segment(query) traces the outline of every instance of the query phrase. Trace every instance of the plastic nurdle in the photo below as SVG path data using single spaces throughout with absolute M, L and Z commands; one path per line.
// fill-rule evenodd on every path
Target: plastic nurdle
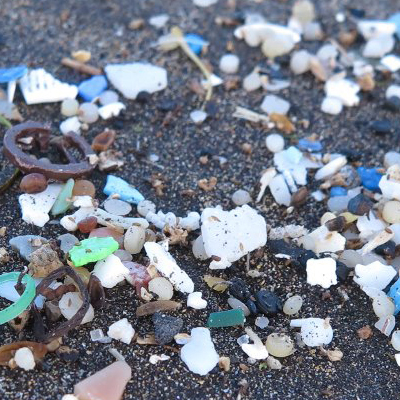
M 13 319 L 26 310 L 33 300 L 35 296 L 35 282 L 33 278 L 28 275 L 24 275 L 22 279 L 22 283 L 26 285 L 23 293 L 19 299 L 14 303 L 4 309 L 0 311 L 0 324 L 3 324 Z M 12 272 L 0 275 L 0 285 L 7 282 L 13 281 L 17 282 L 20 274 L 19 272 Z

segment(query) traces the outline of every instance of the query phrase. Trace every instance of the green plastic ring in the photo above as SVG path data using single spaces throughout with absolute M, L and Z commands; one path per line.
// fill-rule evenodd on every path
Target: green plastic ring
M 26 285 L 24 291 L 20 298 L 14 303 L 4 309 L 0 311 L 0 325 L 5 323 L 13 319 L 19 315 L 28 308 L 34 298 L 36 293 L 35 286 L 35 282 L 33 278 L 29 275 L 23 275 L 22 282 Z M 0 285 L 7 282 L 13 281 L 17 282 L 20 275 L 20 272 L 12 272 L 0 275 Z

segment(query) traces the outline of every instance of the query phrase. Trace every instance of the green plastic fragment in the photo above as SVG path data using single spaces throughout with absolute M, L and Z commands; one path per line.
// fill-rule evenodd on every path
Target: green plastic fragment
M 72 197 L 72 193 L 74 185 L 74 181 L 71 177 L 66 183 L 60 192 L 51 210 L 52 215 L 56 215 L 64 213 L 68 210 L 71 205 L 71 201 L 67 201 Z
M 11 305 L 0 311 L 0 324 L 3 324 L 15 318 L 28 308 L 35 296 L 36 292 L 34 279 L 28 275 L 24 275 L 22 279 L 22 283 L 25 284 L 25 289 L 23 293 L 19 299 Z M 4 283 L 12 281 L 17 283 L 20 273 L 18 272 L 12 272 L 0 275 L 0 285 Z
M 210 314 L 207 322 L 207 326 L 216 328 L 221 327 L 226 327 L 239 325 L 243 325 L 245 321 L 244 311 L 240 309 L 233 309 L 231 310 L 225 311 L 212 313 Z
M 104 259 L 118 249 L 119 245 L 117 241 L 111 237 L 93 237 L 88 239 L 82 240 L 79 245 L 75 245 L 69 252 L 70 258 L 75 267 L 79 267 L 87 264 L 91 262 L 95 262 Z

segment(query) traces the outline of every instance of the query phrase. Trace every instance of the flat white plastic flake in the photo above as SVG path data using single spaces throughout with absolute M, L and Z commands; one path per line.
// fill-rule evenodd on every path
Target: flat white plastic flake
M 139 92 L 144 91 L 150 94 L 165 89 L 167 86 L 167 71 L 163 68 L 145 63 L 132 63 L 128 64 L 113 64 L 105 66 L 105 71 L 108 78 L 115 88 L 119 90 L 127 99 L 135 99 Z
M 20 87 L 26 102 L 28 105 L 45 103 L 58 102 L 68 98 L 74 99 L 78 95 L 78 90 L 77 86 L 68 84 L 55 79 L 51 74 L 42 69 L 31 70 L 31 71 L 19 80 Z
M 150 265 L 154 265 L 159 272 L 167 278 L 168 278 L 175 288 L 183 293 L 192 293 L 194 290 L 194 284 L 190 277 L 177 264 L 175 260 L 160 244 L 153 242 L 148 242 L 143 245 L 150 260 Z
M 33 224 L 37 226 L 42 227 L 49 221 L 49 216 L 48 214 L 56 200 L 58 195 L 62 189 L 63 185 L 59 184 L 49 184 L 45 191 L 35 194 L 29 194 L 25 193 L 19 196 L 19 202 L 22 212 L 22 218 L 25 222 Z
M 297 327 L 301 328 L 301 337 L 304 343 L 308 346 L 313 347 L 325 345 L 329 344 L 333 338 L 333 331 L 331 326 L 329 322 L 329 318 L 324 319 L 318 318 L 307 318 L 303 319 L 297 319 L 291 320 L 290 325 L 292 327 Z
M 336 267 L 336 262 L 331 258 L 324 258 L 320 259 L 308 259 L 306 268 L 307 274 L 307 282 L 311 285 L 319 285 L 324 288 L 328 288 L 333 285 L 337 284 Z
M 214 260 L 210 264 L 210 269 L 224 269 L 228 267 L 235 261 L 252 251 L 262 246 L 264 246 L 267 240 L 267 232 L 265 219 L 247 204 L 230 211 L 224 211 L 219 208 L 206 208 L 203 212 L 201 218 L 202 225 L 201 230 L 206 254 L 210 257 L 214 256 Z
M 355 268 L 355 272 L 354 281 L 361 286 L 366 286 L 375 288 L 381 290 L 385 288 L 389 284 L 396 274 L 396 270 L 391 266 L 385 265 L 378 261 L 376 261 L 367 265 L 357 264 Z

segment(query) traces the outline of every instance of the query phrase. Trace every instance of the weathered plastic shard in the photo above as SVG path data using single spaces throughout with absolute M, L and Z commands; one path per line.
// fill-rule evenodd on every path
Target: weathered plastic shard
M 181 348 L 181 358 L 191 372 L 201 375 L 206 375 L 218 364 L 219 356 L 215 349 L 214 345 L 212 341 L 209 329 L 201 327 L 191 329 L 191 340 Z
M 202 223 L 201 230 L 206 254 L 210 257 L 215 256 L 210 265 L 210 269 L 223 269 L 228 267 L 235 261 L 252 251 L 265 245 L 267 240 L 266 220 L 253 209 L 247 205 L 244 205 L 228 212 L 218 208 L 206 208 L 202 213 L 201 219 Z
M 22 212 L 22 218 L 25 222 L 34 224 L 39 227 L 43 227 L 50 219 L 48 214 L 56 200 L 63 186 L 64 185 L 58 184 L 50 184 L 44 191 L 39 193 L 33 194 L 29 194 L 25 193 L 19 196 L 19 202 Z
M 95 262 L 103 259 L 114 252 L 119 247 L 118 242 L 111 237 L 92 237 L 87 239 L 80 241 L 79 245 L 75 245 L 69 252 L 70 257 L 75 267 L 83 266 L 91 262 Z
M 388 168 L 387 173 L 380 179 L 379 184 L 379 188 L 381 189 L 383 196 L 387 199 L 391 199 L 400 200 L 400 167 L 397 163 Z
M 242 309 L 234 309 L 226 311 L 216 312 L 210 314 L 207 322 L 207 326 L 212 328 L 227 327 L 232 326 L 243 325 L 245 321 L 244 313 Z
M 317 180 L 321 180 L 327 178 L 331 176 L 341 169 L 347 162 L 347 160 L 345 156 L 340 156 L 331 161 L 316 172 L 315 179 Z
M 57 102 L 63 101 L 65 99 L 69 98 L 73 99 L 77 96 L 78 92 L 77 86 L 64 83 L 56 79 L 49 73 L 42 69 L 36 69 L 31 71 L 19 80 L 20 87 L 26 102 L 28 105 L 35 104 Z
M 249 46 L 254 47 L 258 46 L 267 38 L 276 35 L 286 36 L 295 43 L 299 42 L 301 38 L 299 34 L 291 29 L 281 25 L 273 24 L 265 22 L 265 23 L 246 24 L 235 29 L 234 36 L 239 39 L 244 39 Z
M 81 400 L 121 400 L 123 394 L 126 386 L 132 375 L 130 366 L 124 361 L 117 361 L 85 379 L 74 386 L 74 394 Z
M 268 168 L 263 174 L 260 179 L 260 190 L 256 200 L 257 203 L 260 202 L 263 196 L 266 189 L 269 185 L 272 180 L 276 175 L 277 173 L 274 167 Z
M 71 205 L 72 189 L 73 191 L 74 183 L 74 179 L 70 178 L 65 184 L 59 194 L 55 202 L 52 207 L 51 212 L 54 215 L 56 215 L 64 213 L 68 210 Z
M 149 64 L 136 62 L 138 63 L 122 64 L 110 64 L 105 67 L 105 71 L 110 82 L 128 99 L 135 99 L 139 92 L 153 93 L 165 89 L 167 86 L 167 71 L 163 68 Z
M 374 325 L 378 330 L 379 330 L 385 335 L 389 337 L 393 330 L 395 326 L 395 318 L 393 315 L 389 315 L 379 319 Z
M 393 267 L 389 265 L 385 265 L 378 261 L 376 261 L 367 265 L 357 264 L 355 268 L 355 272 L 354 281 L 362 287 L 364 286 L 371 287 L 382 290 L 387 286 L 396 275 L 396 271 Z
M 358 22 L 357 27 L 358 30 L 363 36 L 366 40 L 383 35 L 393 35 L 396 31 L 396 24 L 393 22 L 382 20 L 362 20 Z
M 269 185 L 270 190 L 275 200 L 278 204 L 284 205 L 288 207 L 290 205 L 291 201 L 291 195 L 288 186 L 284 177 L 282 174 L 277 174 L 271 181 Z
M 118 116 L 122 110 L 126 109 L 126 107 L 123 103 L 119 102 L 114 102 L 103 106 L 98 109 L 98 112 L 101 118 L 105 120 L 115 116 Z
M 333 285 L 337 285 L 336 266 L 336 261 L 329 257 L 328 258 L 314 259 L 309 259 L 307 262 L 307 268 L 306 266 L 307 274 L 307 282 L 311 285 L 319 285 L 324 288 L 328 288 Z
M 150 260 L 150 265 L 154 265 L 157 270 L 164 276 L 169 279 L 175 288 L 183 293 L 192 293 L 194 290 L 194 284 L 192 280 L 177 264 L 175 260 L 159 243 L 152 242 L 148 242 L 143 245 Z
M 318 318 L 306 318 L 302 319 L 295 319 L 291 320 L 290 325 L 292 327 L 296 327 L 301 328 L 301 337 L 303 341 L 307 346 L 314 347 L 326 345 L 332 341 L 333 337 L 333 331 L 331 326 L 329 322 L 329 318 L 324 319 Z
M 102 286 L 108 288 L 112 288 L 122 281 L 128 276 L 130 272 L 128 268 L 124 266 L 120 259 L 116 256 L 112 254 L 96 263 L 94 268 L 93 273 L 100 281 Z
M 306 250 L 311 250 L 317 253 L 330 252 L 335 252 L 339 251 L 344 250 L 346 242 L 346 238 L 338 232 L 334 231 L 329 231 L 327 227 L 324 225 L 316 229 L 312 232 L 300 239 L 303 245 Z
M 267 358 L 269 355 L 268 351 L 263 343 L 256 333 L 253 332 L 251 328 L 246 328 L 245 330 L 250 339 L 253 341 L 253 344 L 247 343 L 243 343 L 241 346 L 242 350 L 250 357 L 254 359 L 258 359 L 259 360 Z
M 111 196 L 112 195 L 118 195 L 120 200 L 123 200 L 131 203 L 138 204 L 139 202 L 145 200 L 143 196 L 140 192 L 127 182 L 121 178 L 117 177 L 113 175 L 108 175 L 106 185 L 103 190 L 104 194 Z

